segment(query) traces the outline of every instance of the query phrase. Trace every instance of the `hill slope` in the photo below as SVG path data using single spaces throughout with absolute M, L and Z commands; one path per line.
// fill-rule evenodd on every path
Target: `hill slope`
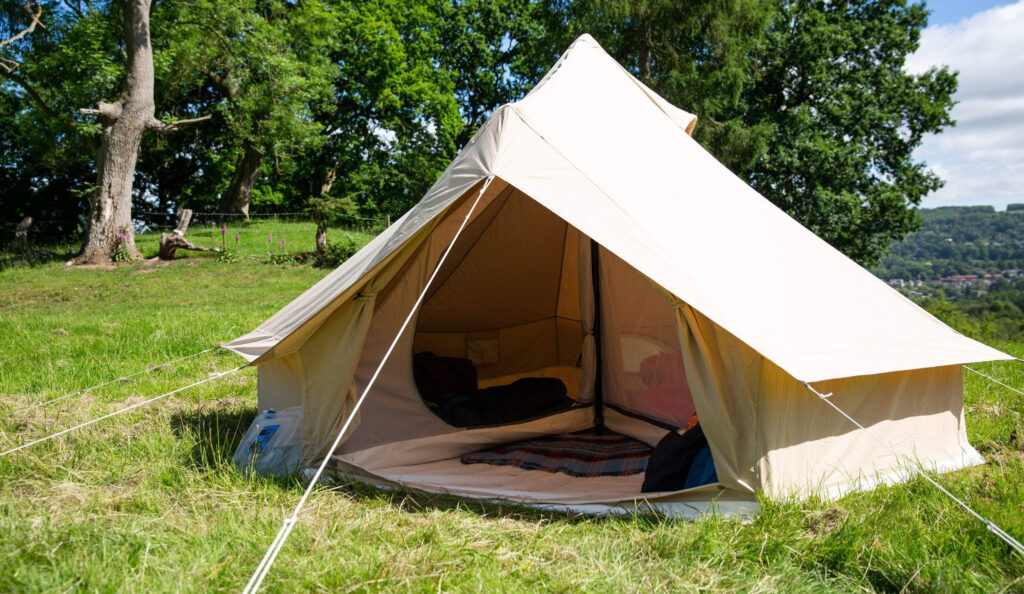
M 1012 205 L 1005 211 L 996 211 L 992 206 L 964 207 L 946 207 L 920 210 L 923 221 L 921 229 L 893 247 L 874 272 L 883 279 L 934 280 L 953 275 L 1000 273 L 1007 270 L 1024 270 L 1024 205 Z

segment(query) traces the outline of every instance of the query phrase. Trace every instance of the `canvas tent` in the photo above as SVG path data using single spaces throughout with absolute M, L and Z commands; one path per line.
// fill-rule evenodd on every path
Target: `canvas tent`
M 752 510 L 757 489 L 773 497 L 839 494 L 907 476 L 906 459 L 943 471 L 983 462 L 965 436 L 961 364 L 1011 358 L 955 332 L 812 234 L 732 174 L 690 137 L 696 118 L 665 101 L 622 68 L 588 35 L 577 40 L 525 99 L 499 107 L 418 204 L 366 247 L 251 333 L 223 345 L 258 365 L 259 408 L 302 407 L 303 462 L 312 465 L 330 453 L 334 468 L 377 484 L 398 484 L 430 491 L 596 511 L 652 506 L 668 511 L 699 509 L 713 500 L 720 509 Z M 684 492 L 639 494 L 640 477 L 578 478 L 515 468 L 460 465 L 460 455 L 495 444 L 591 427 L 598 416 L 610 430 L 653 444 L 696 411 L 711 449 L 719 483 Z M 500 385 L 523 375 L 562 378 L 578 406 L 523 422 L 475 428 L 456 428 L 428 410 L 414 380 L 413 354 L 425 351 L 473 360 L 482 385 Z M 640 367 L 657 355 L 679 357 L 684 368 L 666 389 L 652 390 Z M 413 316 L 336 452 L 327 451 L 411 311 Z M 818 399 L 802 382 L 809 382 L 898 451 L 898 459 Z M 429 287 L 427 281 L 450 244 L 452 250 Z

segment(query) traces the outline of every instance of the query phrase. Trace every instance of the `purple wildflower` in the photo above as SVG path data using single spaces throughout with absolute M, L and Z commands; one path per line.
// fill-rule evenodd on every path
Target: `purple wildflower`
M 223 225 L 222 226 L 221 232 L 222 236 L 226 235 L 226 225 L 227 224 Z

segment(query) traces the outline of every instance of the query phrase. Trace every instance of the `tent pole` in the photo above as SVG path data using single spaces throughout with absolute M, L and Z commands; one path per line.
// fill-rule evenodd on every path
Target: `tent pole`
M 599 244 L 591 238 L 590 242 L 591 252 L 592 285 L 594 304 L 593 325 L 592 323 L 595 352 L 595 374 L 593 399 L 594 411 L 594 426 L 597 434 L 601 435 L 604 431 L 604 406 L 602 372 L 603 364 L 601 342 L 601 310 L 599 264 Z

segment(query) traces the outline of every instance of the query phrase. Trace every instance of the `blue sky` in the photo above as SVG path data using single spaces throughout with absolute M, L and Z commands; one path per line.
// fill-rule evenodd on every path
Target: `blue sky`
M 956 23 L 964 18 L 994 7 L 1013 3 L 1005 0 L 926 0 L 926 4 L 931 12 L 931 16 L 929 20 L 929 25 L 939 25 Z
M 930 25 L 923 31 L 919 49 L 907 59 L 906 70 L 912 73 L 925 72 L 929 67 L 945 65 L 958 72 L 958 89 L 954 97 L 957 103 L 952 112 L 956 126 L 925 138 L 913 156 L 923 161 L 946 182 L 944 187 L 924 198 L 921 206 L 930 207 L 949 205 L 993 205 L 1000 209 L 1011 203 L 1024 203 L 1024 0 L 1013 2 L 963 1 L 945 0 L 926 2 L 934 11 Z

